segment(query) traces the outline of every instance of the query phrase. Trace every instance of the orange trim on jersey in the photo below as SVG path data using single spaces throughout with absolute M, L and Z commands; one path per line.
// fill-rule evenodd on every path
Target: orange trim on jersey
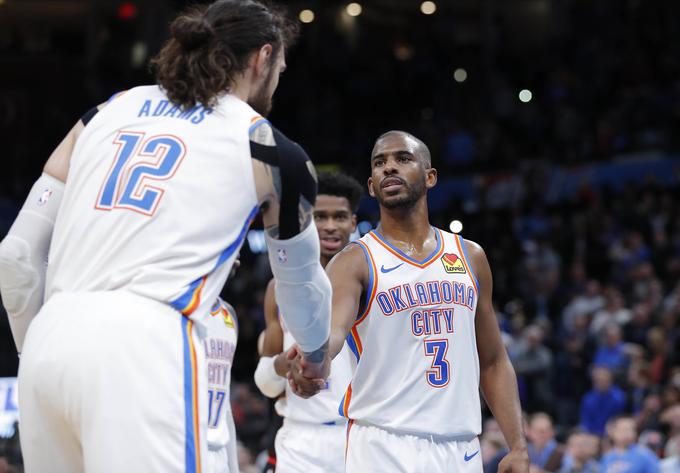
M 258 116 L 253 117 L 250 122 L 252 124 L 259 120 L 264 119 L 264 117 L 258 115 Z
M 201 293 L 202 290 L 205 285 L 207 279 L 207 275 L 201 279 L 201 283 L 199 285 L 194 291 L 192 295 L 191 299 L 189 303 L 181 312 L 182 314 L 187 316 L 194 312 L 199 305 L 200 305 Z
M 454 235 L 455 237 L 456 244 L 458 248 L 461 260 L 462 260 L 468 274 L 478 296 L 479 294 L 479 290 L 474 274 L 471 270 L 465 256 L 465 252 L 461 245 L 461 237 L 457 235 Z
M 353 327 L 350 332 L 351 335 L 356 345 L 359 357 L 360 358 L 363 352 L 363 348 L 358 331 L 356 327 L 358 323 L 357 321 Z
M 354 420 L 350 419 L 347 426 L 346 438 L 345 453 L 345 465 L 347 461 L 347 456 L 349 441 L 351 427 L 353 426 L 354 422 Z
M 348 410 L 351 399 L 352 394 L 352 390 L 351 381 L 347 388 L 344 398 L 343 406 L 342 407 L 343 416 L 348 417 Z
M 439 240 L 439 250 L 425 261 L 420 263 L 408 258 L 398 252 L 385 242 L 372 231 L 368 234 L 384 248 L 393 255 L 401 260 L 419 268 L 424 268 L 440 257 L 443 253 L 445 245 L 444 246 L 443 237 L 438 228 L 434 228 Z
M 189 344 L 191 361 L 192 381 L 192 412 L 194 432 L 194 440 L 196 456 L 196 472 L 201 473 L 201 459 L 199 421 L 198 387 L 198 371 L 196 350 L 192 335 L 193 322 L 190 320 L 187 321 L 187 336 Z
M 365 255 L 368 255 L 369 273 L 369 284 L 372 286 L 366 290 L 369 295 L 364 310 L 355 322 L 354 327 L 361 323 L 366 318 L 370 311 L 371 306 L 377 292 L 377 278 L 378 280 L 377 272 L 377 268 L 371 252 L 367 245 L 361 241 L 356 241 L 365 251 Z

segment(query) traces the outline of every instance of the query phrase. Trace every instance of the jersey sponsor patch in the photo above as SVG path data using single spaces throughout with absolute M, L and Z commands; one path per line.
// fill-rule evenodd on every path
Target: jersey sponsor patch
M 445 253 L 441 258 L 442 263 L 446 272 L 449 273 L 462 274 L 466 273 L 465 267 L 462 261 L 456 254 L 450 253 Z
M 223 311 L 223 320 L 226 326 L 233 329 L 235 326 L 232 316 L 227 310 Z

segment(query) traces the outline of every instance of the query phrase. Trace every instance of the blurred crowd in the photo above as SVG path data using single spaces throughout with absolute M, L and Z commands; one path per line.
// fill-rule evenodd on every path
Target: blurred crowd
M 494 301 L 506 345 L 517 374 L 534 472 L 680 472 L 680 186 L 666 187 L 642 175 L 620 190 L 583 186 L 572 200 L 547 203 L 541 166 L 582 164 L 634 152 L 660 151 L 670 156 L 680 148 L 677 131 L 680 126 L 680 3 L 669 1 L 552 1 L 542 25 L 546 33 L 534 42 L 518 33 L 519 26 L 499 7 L 472 28 L 480 37 L 460 34 L 466 25 L 456 12 L 442 7 L 438 16 L 413 18 L 409 28 L 390 10 L 388 23 L 379 21 L 369 5 L 355 28 L 338 29 L 327 14 L 304 28 L 300 46 L 292 52 L 271 119 L 308 150 L 315 163 L 336 164 L 361 177 L 368 173 L 367 157 L 375 137 L 389 128 L 407 129 L 428 143 L 441 178 L 504 171 L 522 176 L 523 198 L 504 208 L 465 208 L 459 201 L 431 216 L 433 224 L 446 229 L 454 217 L 464 222 L 463 236 L 485 247 L 494 276 Z M 23 67 L 9 68 L 0 83 L 0 97 L 13 112 L 0 120 L 0 138 L 7 137 L 7 173 L 0 177 L 0 237 L 5 233 L 46 157 L 79 114 L 111 93 L 149 79 L 144 69 L 128 64 L 128 47 L 136 40 L 134 25 L 102 24 L 100 59 L 82 66 L 82 52 L 63 41 L 48 45 L 48 51 L 23 51 Z M 243 472 L 257 471 L 270 440 L 273 411 L 251 382 L 257 361 L 257 338 L 264 326 L 263 295 L 270 273 L 265 256 L 245 250 L 240 271 L 222 294 L 237 309 L 240 331 L 233 373 L 232 400 Z M 488 411 L 481 440 L 485 471 L 492 472 L 507 446 Z M 15 376 L 16 361 L 5 315 L 0 308 L 0 376 Z M 0 441 L 0 473 L 9 473 L 20 461 L 17 438 Z M 58 94 L 44 84 L 43 66 L 57 59 L 64 67 L 51 69 Z M 0 43 L 0 61 L 22 46 L 18 41 Z M 525 87 L 533 92 L 532 101 L 521 103 L 516 94 Z M 453 69 L 466 68 L 466 81 L 454 82 Z M 42 130 L 40 140 L 30 139 L 32 130 Z

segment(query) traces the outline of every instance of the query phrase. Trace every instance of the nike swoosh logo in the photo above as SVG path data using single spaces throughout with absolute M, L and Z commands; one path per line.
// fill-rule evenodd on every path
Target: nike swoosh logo
M 391 268 L 385 268 L 384 265 L 381 265 L 381 272 L 384 273 L 388 273 L 394 270 L 395 270 L 404 264 L 405 263 L 402 263 L 398 265 Z
M 467 452 L 466 451 L 464 455 L 464 459 L 467 463 L 469 461 L 476 456 L 479 452 L 479 450 L 478 450 L 473 453 L 473 454 L 468 456 Z

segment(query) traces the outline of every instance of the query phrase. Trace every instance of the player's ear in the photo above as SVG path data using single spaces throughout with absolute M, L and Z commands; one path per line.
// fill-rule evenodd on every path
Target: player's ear
M 437 181 L 437 170 L 434 168 L 430 168 L 426 170 L 426 188 L 428 189 L 432 188 L 436 185 Z
M 369 194 L 371 197 L 375 197 L 375 193 L 373 187 L 373 182 L 372 177 L 369 177 L 367 183 L 368 190 Z
M 264 44 L 254 55 L 253 67 L 254 69 L 254 76 L 257 77 L 265 76 L 268 69 L 272 63 L 272 57 L 273 49 L 271 44 Z
M 352 233 L 356 231 L 357 227 L 357 218 L 356 214 L 353 213 L 351 218 L 352 224 Z

